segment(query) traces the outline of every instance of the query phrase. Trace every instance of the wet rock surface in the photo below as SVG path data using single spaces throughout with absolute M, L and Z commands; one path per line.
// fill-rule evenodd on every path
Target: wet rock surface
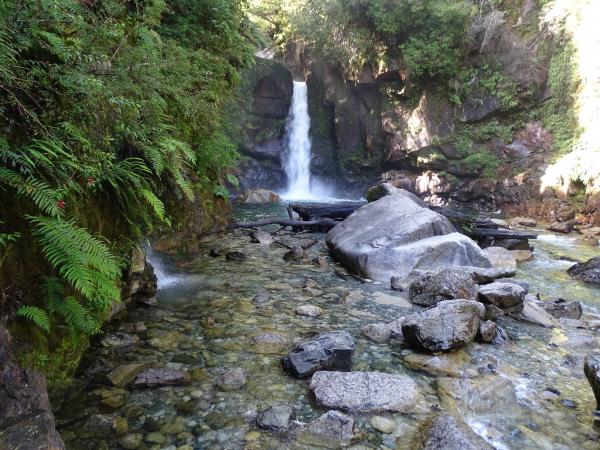
M 560 298 L 555 298 L 543 304 L 544 309 L 554 317 L 558 319 L 563 318 L 576 319 L 580 319 L 582 314 L 582 307 L 581 302 L 577 301 L 570 301 Z
M 422 446 L 422 450 L 491 450 L 494 448 L 472 430 L 460 419 L 447 413 L 441 413 L 431 420 L 426 429 Z
M 584 362 L 584 371 L 585 375 L 591 386 L 596 400 L 596 410 L 600 410 L 600 353 L 596 352 L 586 356 Z
M 351 372 L 319 371 L 314 374 L 310 383 L 310 388 L 313 393 L 318 404 L 324 407 L 357 412 L 370 412 L 393 411 L 407 412 L 412 411 L 419 398 L 418 386 L 410 378 L 396 375 L 392 375 L 378 372 Z
M 479 297 L 482 302 L 491 304 L 499 308 L 504 311 L 513 311 L 518 312 L 523 309 L 523 304 L 527 290 L 515 283 L 503 282 L 495 282 L 487 285 L 480 286 L 479 291 Z
M 445 269 L 438 272 L 429 272 L 418 275 L 415 281 L 412 282 L 409 287 L 409 298 L 411 303 L 423 306 L 432 306 L 444 300 L 458 299 L 477 300 L 477 286 L 469 273 L 460 270 L 450 269 Z
M 589 283 L 600 284 L 600 257 L 590 259 L 586 262 L 576 264 L 567 270 L 567 273 L 572 277 Z
M 280 432 L 288 431 L 293 416 L 293 412 L 292 408 L 286 405 L 275 405 L 261 412 L 257 416 L 256 421 L 259 428 L 269 431 Z
M 282 365 L 284 370 L 296 377 L 301 378 L 308 377 L 318 370 L 351 370 L 352 366 L 352 359 L 355 348 L 355 344 L 354 340 L 350 334 L 342 331 L 322 334 L 315 338 L 304 342 L 297 345 L 287 356 L 282 359 Z
M 432 352 L 451 351 L 459 348 L 473 341 L 479 329 L 480 324 L 485 315 L 485 308 L 481 303 L 467 300 L 448 300 L 439 303 L 435 306 L 422 312 L 407 316 L 402 324 L 402 332 L 407 342 L 412 346 L 418 349 Z
M 191 377 L 187 371 L 163 368 L 157 368 L 153 369 L 146 369 L 136 376 L 133 382 L 133 387 L 138 388 L 178 385 L 184 385 L 190 383 Z

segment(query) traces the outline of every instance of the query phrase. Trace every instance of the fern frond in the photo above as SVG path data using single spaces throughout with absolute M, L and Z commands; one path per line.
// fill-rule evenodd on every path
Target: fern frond
M 42 309 L 38 307 L 34 306 L 27 305 L 23 305 L 16 311 L 17 316 L 23 317 L 32 322 L 40 328 L 47 332 L 50 332 L 50 319 L 47 313 Z
M 165 207 L 162 201 L 151 191 L 147 189 L 142 189 L 141 192 L 142 195 L 147 202 L 152 208 L 157 217 L 162 221 L 168 224 L 171 223 L 166 216 Z
M 62 301 L 56 303 L 55 308 L 56 312 L 63 316 L 66 324 L 86 334 L 91 335 L 97 333 L 99 330 L 99 323 L 92 318 L 88 310 L 73 297 L 65 297 Z
M 49 215 L 56 217 L 62 216 L 63 212 L 59 207 L 57 202 L 60 200 L 61 196 L 60 192 L 51 188 L 46 182 L 36 179 L 31 176 L 26 178 L 18 172 L 4 167 L 0 167 L 0 182 L 11 187 L 16 190 L 19 194 L 29 198 L 39 209 Z

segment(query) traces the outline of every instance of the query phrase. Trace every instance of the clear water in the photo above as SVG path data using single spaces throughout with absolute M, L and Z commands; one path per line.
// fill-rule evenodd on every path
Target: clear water
M 331 442 L 307 441 L 293 435 L 278 435 L 258 430 L 254 424 L 255 413 L 277 402 L 293 406 L 298 421 L 307 422 L 324 413 L 310 397 L 307 380 L 294 380 L 280 369 L 280 358 L 298 341 L 329 330 L 348 330 L 358 341 L 353 370 L 372 370 L 409 375 L 417 382 L 423 398 L 412 414 L 384 414 L 397 424 L 393 433 L 385 434 L 372 428 L 369 414 L 352 414 L 357 430 L 354 449 L 411 449 L 417 446 L 421 425 L 441 408 L 462 415 L 474 430 L 499 449 L 598 449 L 598 435 L 592 425 L 593 395 L 582 371 L 582 357 L 598 344 L 598 335 L 589 330 L 552 330 L 510 319 L 499 320 L 513 338 L 513 345 L 497 346 L 474 344 L 446 357 L 462 377 L 434 376 L 412 367 L 405 361 L 411 350 L 400 341 L 377 345 L 363 337 L 360 328 L 369 323 L 386 322 L 411 312 L 402 297 L 381 284 L 361 284 L 332 260 L 323 269 L 309 263 L 283 261 L 287 247 L 315 238 L 321 241 L 310 249 L 311 257 L 328 255 L 321 233 L 279 234 L 276 244 L 266 246 L 252 243 L 244 230 L 217 237 L 207 245 L 199 257 L 179 270 L 180 282 L 159 291 L 159 306 L 151 309 L 134 309 L 120 327 L 125 330 L 131 323 L 144 322 L 149 334 L 130 347 L 115 348 L 95 345 L 87 355 L 93 366 L 103 360 L 118 365 L 141 361 L 151 366 L 187 369 L 194 375 L 192 385 L 138 390 L 112 388 L 101 384 L 85 384 L 82 376 L 80 390 L 74 390 L 74 399 L 56 415 L 68 449 L 120 449 L 119 438 L 114 432 L 95 432 L 87 418 L 97 413 L 128 420 L 128 434 L 142 434 L 144 449 L 173 449 L 186 445 L 195 449 L 295 449 L 322 448 Z M 584 320 L 598 319 L 600 290 L 569 279 L 563 274 L 568 264 L 559 257 L 583 258 L 600 254 L 599 249 L 582 246 L 574 239 L 547 236 L 536 243 L 536 259 L 519 267 L 519 278 L 527 279 L 543 297 L 562 296 L 581 299 L 585 303 Z M 222 368 L 243 367 L 249 381 L 239 390 L 221 393 L 212 382 Z M 282 205 L 255 206 L 244 205 L 235 212 L 240 221 L 286 213 Z M 206 256 L 211 248 L 237 250 L 246 253 L 247 261 L 237 262 Z M 295 315 L 296 306 L 307 303 L 322 307 L 324 314 L 316 319 Z M 255 338 L 264 333 L 279 333 L 283 338 L 280 344 L 263 344 Z M 153 418 L 162 440 L 160 444 L 150 443 L 156 436 L 142 424 Z M 354 304 L 344 303 L 345 294 L 359 289 L 364 300 Z M 560 392 L 559 398 L 546 400 L 542 393 L 550 387 Z M 111 395 L 121 396 L 120 404 L 109 406 L 101 399 Z M 251 301 L 257 295 L 267 295 L 268 301 L 259 307 Z M 314 292 L 303 288 L 308 278 L 319 285 Z M 191 408 L 183 413 L 181 403 L 191 403 Z M 574 407 L 564 406 L 565 399 L 574 402 Z

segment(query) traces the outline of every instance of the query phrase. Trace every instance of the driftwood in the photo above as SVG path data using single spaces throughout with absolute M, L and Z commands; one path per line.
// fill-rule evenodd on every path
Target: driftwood
M 298 214 L 303 221 L 308 221 L 320 218 L 327 218 L 339 220 L 343 220 L 344 219 L 361 206 L 365 204 L 365 202 L 341 202 L 339 203 L 324 203 L 302 204 L 290 204 L 288 208 L 292 210 Z

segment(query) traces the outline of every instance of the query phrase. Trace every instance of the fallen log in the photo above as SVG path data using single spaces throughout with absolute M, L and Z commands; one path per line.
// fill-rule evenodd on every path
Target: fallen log
M 277 224 L 285 227 L 302 228 L 315 228 L 325 230 L 329 230 L 341 222 L 333 219 L 324 218 L 306 221 L 300 220 L 293 220 L 277 218 L 269 218 L 271 219 L 266 219 L 255 222 L 237 223 L 232 224 L 227 227 L 229 229 L 244 229 L 261 227 L 263 226 Z
M 531 232 L 522 231 L 516 230 L 500 229 L 482 228 L 477 227 L 472 230 L 471 234 L 477 238 L 481 237 L 485 237 L 497 239 L 513 239 L 522 240 L 537 239 L 538 234 Z
M 320 218 L 327 218 L 339 220 L 343 220 L 344 219 L 361 206 L 365 204 L 365 202 L 342 202 L 338 203 L 324 203 L 302 204 L 290 204 L 289 208 L 298 214 L 303 221 L 308 221 Z

